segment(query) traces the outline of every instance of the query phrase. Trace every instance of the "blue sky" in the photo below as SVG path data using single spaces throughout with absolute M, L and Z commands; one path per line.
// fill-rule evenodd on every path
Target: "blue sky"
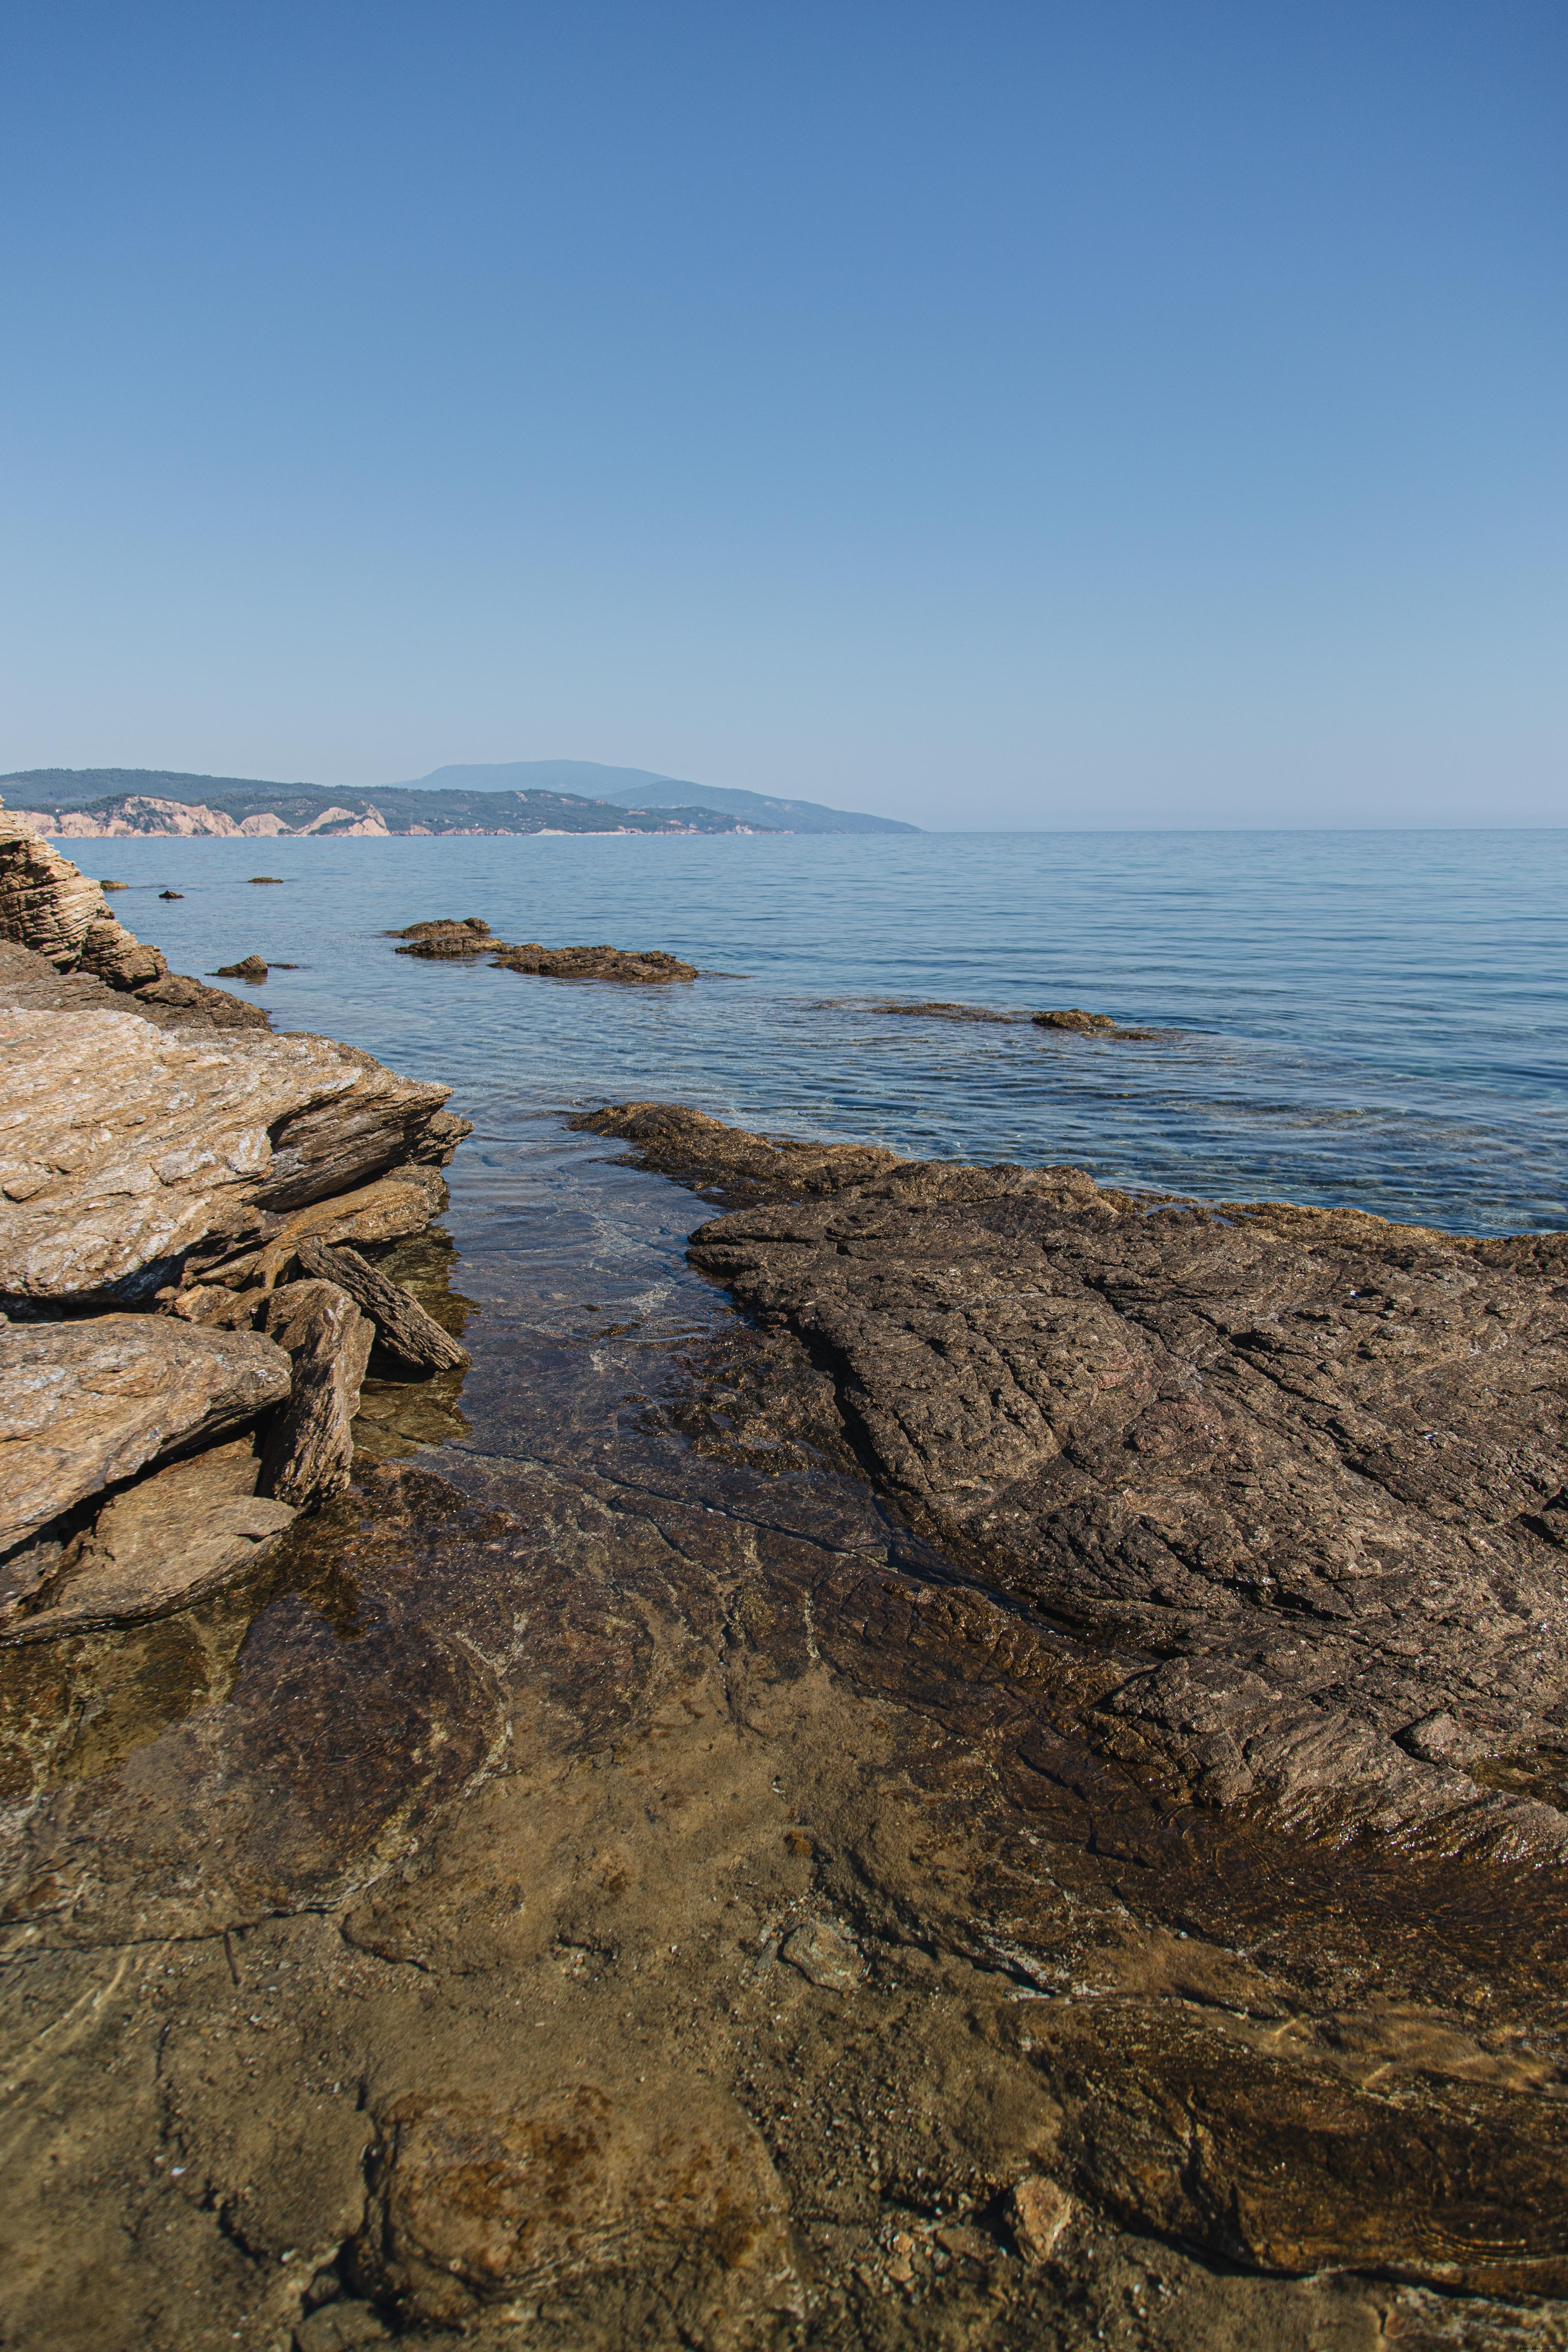
M 367 785 L 465 761 L 594 758 L 951 824 L 1564 823 L 1564 198 L 1568 16 L 1556 2 L 1082 0 L 1058 5 L 71 5 L 11 12 L 4 53 L 1 766 L 135 764 Z

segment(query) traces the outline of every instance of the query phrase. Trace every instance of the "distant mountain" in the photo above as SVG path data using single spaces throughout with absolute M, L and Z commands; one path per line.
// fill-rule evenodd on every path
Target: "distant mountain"
M 0 795 L 17 814 L 33 816 L 54 837 L 347 835 L 601 834 L 729 834 L 760 830 L 734 814 L 697 805 L 640 810 L 574 794 L 545 791 L 383 788 L 373 793 L 329 791 L 317 786 L 140 771 L 48 771 L 20 772 L 0 778 Z M 106 778 L 119 789 L 103 790 Z
M 903 822 L 867 814 L 843 811 L 808 801 L 768 796 L 736 788 L 707 786 L 647 772 L 573 760 L 443 767 L 416 781 L 417 789 L 544 789 L 591 795 L 626 808 L 702 807 L 725 813 L 757 829 L 810 833 L 913 833 L 920 829 Z

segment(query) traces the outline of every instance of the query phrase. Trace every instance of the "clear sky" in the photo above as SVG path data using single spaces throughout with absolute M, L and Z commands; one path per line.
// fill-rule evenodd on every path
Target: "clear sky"
M 4 477 L 0 765 L 149 765 L 364 786 L 462 761 L 593 758 L 950 824 L 1568 823 L 1564 661 L 1568 13 L 1558 0 L 626 0 L 60 4 L 7 12 L 3 66 Z

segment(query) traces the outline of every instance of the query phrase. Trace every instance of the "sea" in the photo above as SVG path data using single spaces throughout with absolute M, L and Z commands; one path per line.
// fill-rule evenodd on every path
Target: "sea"
M 1519 1234 L 1568 1223 L 1568 830 L 1371 830 L 236 840 L 137 838 L 61 845 L 87 868 L 129 884 L 113 908 L 180 971 L 205 973 L 256 951 L 273 967 L 257 995 L 279 1029 L 316 1030 L 359 1045 L 407 1074 L 445 1079 L 479 1130 L 462 1184 L 502 1192 L 565 1112 L 609 1101 L 668 1099 L 778 1134 L 880 1142 L 916 1158 L 1078 1165 L 1103 1181 L 1211 1200 L 1343 1204 L 1467 1234 Z M 398 957 L 388 931 L 433 916 L 481 917 L 502 940 L 665 949 L 700 967 L 695 984 L 626 990 Z M 1160 1034 L 1141 1043 L 886 1012 L 886 1005 L 931 1000 L 1014 1013 L 1077 1005 Z

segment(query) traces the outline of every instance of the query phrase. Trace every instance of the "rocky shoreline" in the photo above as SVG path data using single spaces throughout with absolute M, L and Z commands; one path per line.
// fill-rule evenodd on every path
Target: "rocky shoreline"
M 0 821 L 0 1305 L 5 1402 L 0 1434 L 0 1643 L 45 1639 L 89 1624 L 130 1622 L 180 1607 L 249 1567 L 294 1519 L 349 1486 L 353 1424 L 373 1343 L 430 1370 L 461 1354 L 420 1307 L 344 1244 L 376 1247 L 424 1230 L 446 1205 L 440 1172 L 468 1127 L 443 1108 L 450 1089 L 405 1082 L 363 1055 L 317 1037 L 272 1037 L 264 1013 L 179 975 L 106 914 L 99 888 L 15 820 Z
M 622 1104 L 583 1118 L 515 1256 L 472 1252 L 489 1320 L 472 1367 L 448 1326 L 441 1172 L 464 1132 L 444 1097 L 328 1039 L 227 1029 L 15 941 L 0 950 L 6 1115 L 3 1349 L 37 1351 L 13 1390 L 12 1591 L 0 1648 L 0 2028 L 14 2152 L 0 2210 L 16 2338 L 70 2352 L 338 2352 L 396 2338 L 442 2352 L 859 2352 L 1122 2349 L 1126 2352 L 1514 2352 L 1568 2327 L 1563 2041 L 1563 1237 L 1483 1244 L 1357 1215 L 1121 1193 L 1070 1170 L 971 1169 L 731 1129 L 676 1105 Z M 635 1234 L 668 1227 L 654 1174 L 701 1197 L 688 1299 L 655 1329 Z

